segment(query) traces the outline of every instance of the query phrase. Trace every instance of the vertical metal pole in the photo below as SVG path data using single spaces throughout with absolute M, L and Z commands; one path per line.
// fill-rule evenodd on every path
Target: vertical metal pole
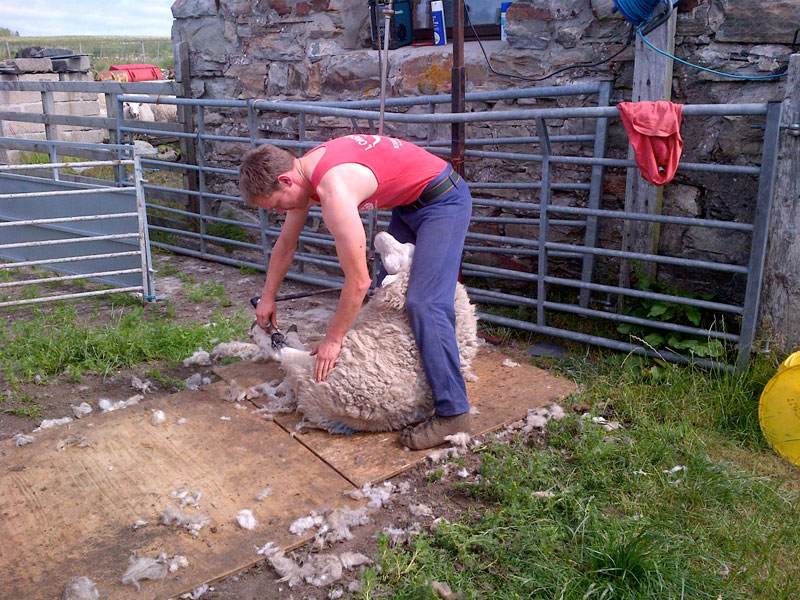
M 384 8 L 383 53 L 381 60 L 381 91 L 378 135 L 382 136 L 384 133 L 386 90 L 388 77 L 388 60 L 391 35 L 391 20 L 394 13 L 393 8 L 393 0 L 389 0 L 388 4 Z M 368 232 L 368 257 L 371 264 L 373 286 L 377 286 L 378 266 L 378 262 L 377 255 L 374 248 L 374 240 L 378 227 L 378 207 L 376 202 L 371 211 L 371 217 L 369 221 Z
M 736 368 L 740 371 L 747 367 L 757 324 L 761 287 L 766 254 L 772 201 L 774 188 L 782 106 L 781 102 L 768 102 L 766 122 L 759 179 L 757 202 L 755 213 L 744 305 Z
M 41 94 L 43 113 L 45 117 L 55 114 L 54 96 L 52 91 L 42 91 Z M 45 136 L 48 141 L 58 140 L 58 131 L 56 126 L 45 121 Z M 49 145 L 49 159 L 52 164 L 58 162 L 58 158 L 55 145 Z M 52 170 L 52 176 L 55 181 L 59 181 L 59 170 L 55 166 Z
M 588 209 L 599 209 L 601 200 L 604 168 L 601 164 L 592 166 L 588 204 Z M 597 118 L 595 126 L 595 135 L 593 153 L 593 158 L 604 158 L 607 138 L 608 118 Z M 590 248 L 597 247 L 598 216 L 587 216 L 587 220 L 583 246 Z M 591 282 L 593 277 L 594 255 L 586 253 L 583 259 L 581 280 L 584 284 Z M 600 83 L 600 88 L 598 94 L 598 106 L 609 106 L 613 82 L 605 81 Z M 579 307 L 588 308 L 591 290 L 582 287 L 579 294 Z
M 464 65 L 464 0 L 453 0 L 453 64 L 451 78 L 451 113 L 465 113 L 465 89 L 466 85 Z M 462 122 L 452 124 L 451 162 L 453 167 L 459 175 L 464 176 L 465 137 L 466 124 Z
M 143 300 L 151 301 L 155 300 L 155 292 L 150 251 L 149 235 L 147 225 L 146 205 L 145 196 L 142 183 L 143 177 L 143 173 L 138 153 L 132 148 L 134 164 L 134 180 L 138 221 L 139 240 L 142 275 L 142 288 Z
M 268 268 L 271 254 L 271 240 L 268 233 L 269 225 L 269 221 L 267 213 L 263 208 L 259 207 L 258 210 L 265 268 Z M 247 120 L 251 147 L 256 147 L 256 140 L 258 136 L 258 121 L 256 112 L 254 106 L 254 100 L 250 99 L 247 105 Z
M 115 112 L 116 116 L 116 128 L 115 132 L 117 145 L 121 145 L 123 142 L 122 122 L 124 115 L 124 105 L 117 94 L 113 94 L 113 98 L 115 102 L 116 106 Z M 117 186 L 122 186 L 127 177 L 126 170 L 123 165 L 117 165 L 115 168 L 115 177 Z M 117 160 L 123 160 L 123 151 L 119 150 L 117 153 Z
M 393 0 L 390 0 L 388 4 L 384 8 L 383 55 L 379 55 L 381 71 L 380 111 L 379 122 L 378 135 L 382 136 L 384 132 L 384 120 L 386 96 L 386 88 L 388 76 L 388 57 L 390 41 L 390 28 L 393 11 Z
M 197 118 L 197 157 L 199 193 L 198 202 L 200 224 L 200 251 L 203 258 L 207 258 L 207 245 L 206 241 L 207 229 L 206 219 L 207 213 L 207 207 L 204 195 L 206 189 L 205 172 L 205 143 L 204 139 L 205 129 L 205 125 L 204 106 L 199 104 Z
M 537 132 L 542 150 L 542 181 L 540 199 L 540 213 L 537 270 L 537 325 L 542 326 L 546 325 L 545 304 L 546 300 L 547 254 L 546 246 L 548 238 L 548 226 L 549 214 L 548 210 L 551 196 L 551 165 L 550 158 L 552 151 L 547 128 L 544 119 L 540 117 L 536 119 Z
M 306 134 L 307 118 L 306 113 L 299 113 L 298 120 L 298 140 L 303 143 L 306 139 Z M 299 261 L 297 271 L 301 273 L 305 272 L 305 261 Z M 298 240 L 298 250 L 301 252 L 305 252 L 306 246 L 305 242 Z M 304 150 L 299 148 L 298 153 L 301 157 Z

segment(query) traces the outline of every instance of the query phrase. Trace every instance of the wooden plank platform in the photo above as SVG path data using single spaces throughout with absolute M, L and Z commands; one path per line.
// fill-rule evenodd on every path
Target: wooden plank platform
M 522 364 L 518 367 L 503 367 L 502 362 L 509 357 L 494 348 L 482 347 L 472 364 L 479 381 L 467 383 L 469 402 L 481 412 L 474 417 L 474 435 L 485 434 L 525 417 L 529 409 L 547 405 L 578 390 L 575 383 L 528 364 Z M 367 482 L 376 483 L 390 478 L 408 469 L 423 460 L 430 451 L 407 451 L 400 445 L 398 432 L 376 433 L 358 433 L 351 435 L 333 435 L 321 430 L 308 430 L 297 434 L 297 439 L 349 481 L 359 487 Z M 226 381 L 233 379 L 241 386 L 245 387 L 273 379 L 282 379 L 282 374 L 276 363 L 255 364 L 248 361 L 214 368 L 215 373 Z M 276 414 L 275 421 L 292 433 L 301 419 L 297 414 Z M 262 404 L 256 398 L 253 403 Z
M 248 410 L 236 410 L 233 403 L 221 399 L 224 385 L 213 385 L 195 392 L 184 392 L 109 413 L 99 414 L 35 434 L 36 443 L 17 448 L 10 439 L 0 442 L 0 559 L 3 575 L 0 599 L 60 598 L 68 580 L 84 574 L 95 581 L 103 599 L 148 599 L 176 597 L 205 582 L 217 580 L 261 561 L 254 548 L 271 541 L 288 550 L 307 543 L 309 536 L 297 537 L 287 531 L 291 522 L 315 509 L 358 504 L 342 495 L 354 487 L 277 425 Z M 147 558 L 161 553 L 186 555 L 190 565 L 160 581 L 141 581 L 141 592 L 121 583 L 132 550 Z M 214 520 L 195 537 L 183 530 L 158 524 L 160 512 L 176 501 L 169 494 L 182 489 L 203 492 L 198 509 L 184 508 L 187 513 L 202 512 Z M 235 523 L 239 509 L 251 509 L 259 524 L 254 531 L 243 530 Z M 168 421 L 158 426 L 151 425 L 152 409 L 163 409 Z M 259 503 L 253 497 L 268 486 L 275 493 Z M 141 518 L 150 524 L 134 531 L 132 525 Z M 88 446 L 65 445 L 85 438 Z

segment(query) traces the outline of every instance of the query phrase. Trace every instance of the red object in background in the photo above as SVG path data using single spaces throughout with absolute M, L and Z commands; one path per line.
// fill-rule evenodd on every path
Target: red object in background
M 128 81 L 133 82 L 141 81 L 160 80 L 164 79 L 161 69 L 155 65 L 149 64 L 124 64 L 122 65 L 111 65 L 108 71 L 125 71 L 128 75 Z
M 682 105 L 666 101 L 640 101 L 638 102 L 622 102 L 617 104 L 622 121 L 634 150 L 637 164 L 644 179 L 660 187 L 672 180 L 678 167 L 684 144 L 680 133 Z

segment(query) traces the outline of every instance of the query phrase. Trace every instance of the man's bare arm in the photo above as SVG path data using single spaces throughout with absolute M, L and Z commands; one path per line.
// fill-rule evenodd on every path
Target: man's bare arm
M 270 257 L 265 284 L 262 293 L 260 302 L 256 312 L 256 318 L 259 325 L 264 328 L 269 321 L 276 325 L 276 309 L 275 300 L 279 287 L 290 267 L 296 250 L 298 239 L 307 219 L 308 208 L 296 209 L 288 212 L 280 234 L 273 247 Z

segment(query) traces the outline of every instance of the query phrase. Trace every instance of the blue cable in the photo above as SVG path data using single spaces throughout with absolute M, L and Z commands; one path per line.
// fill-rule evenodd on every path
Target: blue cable
M 731 74 L 700 66 L 681 59 L 657 48 L 647 40 L 641 30 L 641 25 L 636 29 L 642 41 L 653 50 L 662 55 L 670 58 L 680 63 L 694 68 L 703 71 L 730 78 L 746 80 L 761 80 L 772 79 L 786 76 L 787 72 L 777 74 L 758 76 L 750 76 Z
M 649 20 L 658 5 L 663 0 L 614 0 L 615 9 L 619 11 L 627 21 L 635 26 L 640 26 Z

